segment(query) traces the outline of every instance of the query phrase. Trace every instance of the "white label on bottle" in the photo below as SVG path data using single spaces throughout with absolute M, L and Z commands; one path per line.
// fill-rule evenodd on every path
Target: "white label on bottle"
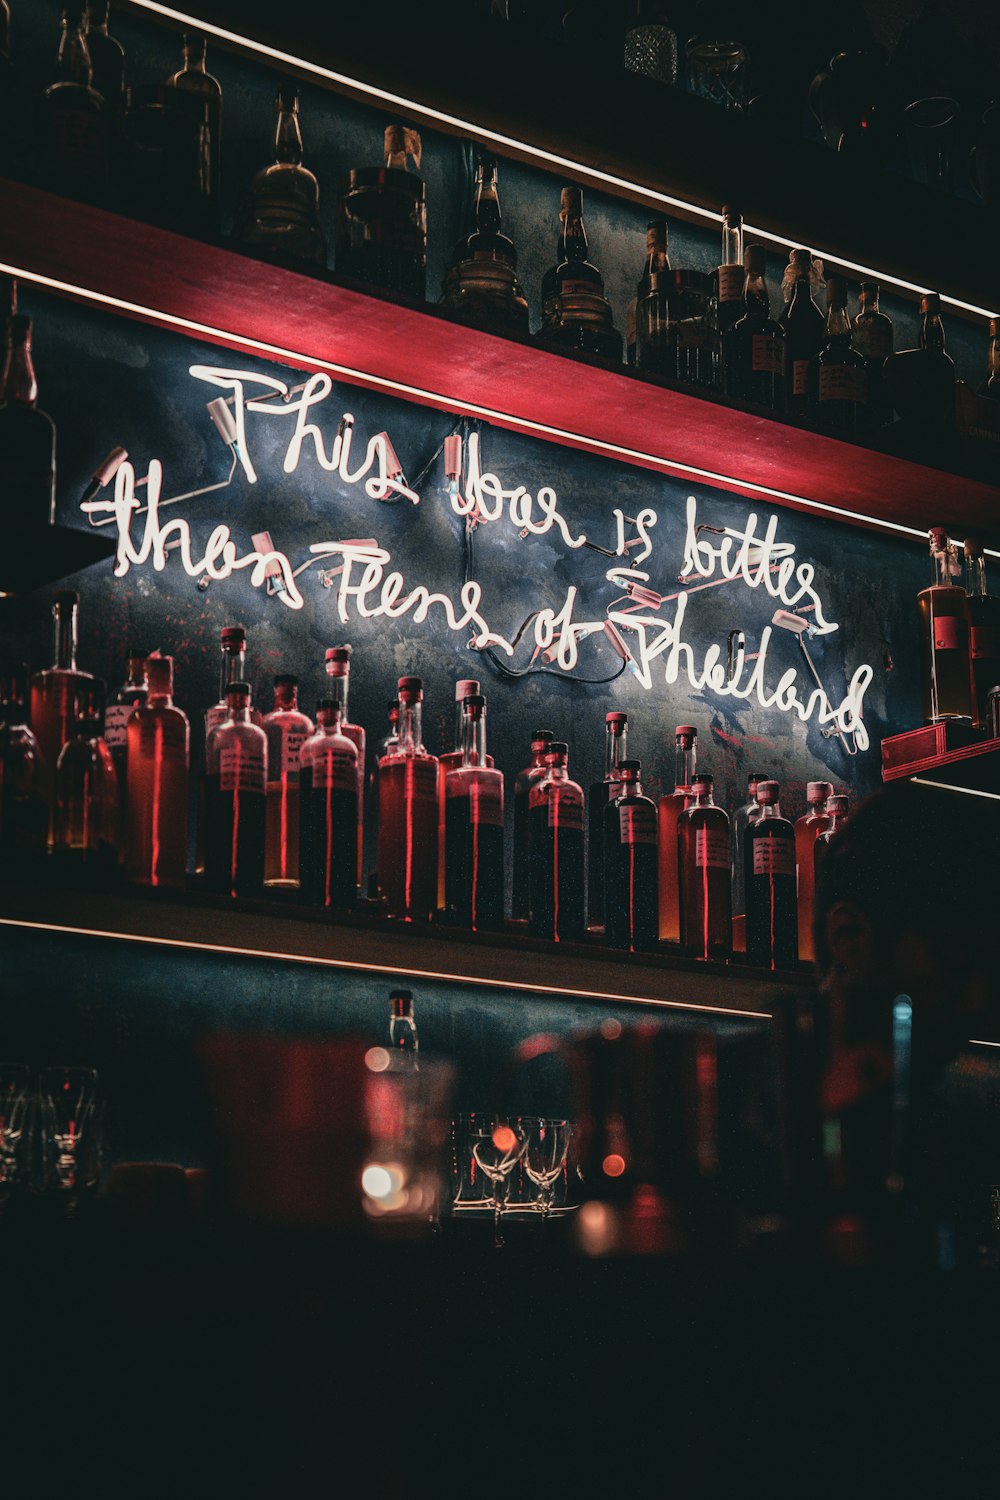
M 163 758 L 172 762 L 182 762 L 186 760 L 188 739 L 186 722 L 180 712 L 162 713 L 143 713 L 140 722 L 139 753 L 142 758 L 152 757 L 159 751 Z
M 307 731 L 301 728 L 286 729 L 281 736 L 281 753 L 280 757 L 281 773 L 284 777 L 298 774 L 300 767 L 300 757 L 301 747 L 307 737 Z
M 795 848 L 793 840 L 782 838 L 758 838 L 753 845 L 753 874 L 758 875 L 785 875 L 796 876 Z
M 718 270 L 719 303 L 737 302 L 742 299 L 746 282 L 746 273 L 743 265 L 721 265 Z
M 792 386 L 794 396 L 807 396 L 809 360 L 793 360 L 792 365 Z
M 356 761 L 342 750 L 317 754 L 311 765 L 313 789 L 320 790 L 332 789 L 338 791 L 357 792 Z
M 730 868 L 731 862 L 730 842 L 728 832 L 723 829 L 698 828 L 696 832 L 695 857 L 696 868 Z
M 822 365 L 820 369 L 818 395 L 820 401 L 846 401 L 865 404 L 868 395 L 867 372 L 863 367 L 849 365 Z
M 784 367 L 784 348 L 782 340 L 770 334 L 754 333 L 752 337 L 751 368 L 753 372 L 782 375 Z
M 133 704 L 113 704 L 108 706 L 105 712 L 105 720 L 104 739 L 110 749 L 125 747 L 127 739 L 127 725 L 137 705 Z
M 265 789 L 266 757 L 261 751 L 248 750 L 240 746 L 221 749 L 219 756 L 220 785 L 221 791 L 256 792 L 263 793 Z
M 651 803 L 638 803 L 619 806 L 619 842 L 624 845 L 656 843 L 656 812 Z
M 551 792 L 548 799 L 548 827 L 582 832 L 584 827 L 584 810 L 582 801 L 561 796 L 555 792 Z
M 970 630 L 970 652 L 973 659 L 995 659 L 998 654 L 998 632 L 996 626 L 973 625 Z
M 934 650 L 966 650 L 968 642 L 968 633 L 966 623 L 958 616 L 936 616 L 933 621 L 934 631 Z

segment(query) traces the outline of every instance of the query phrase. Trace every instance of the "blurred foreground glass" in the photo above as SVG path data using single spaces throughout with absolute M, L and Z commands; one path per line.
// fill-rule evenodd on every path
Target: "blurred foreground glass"
M 366 1053 L 365 1107 L 369 1136 L 369 1150 L 361 1175 L 364 1211 L 370 1218 L 396 1224 L 436 1222 L 446 1179 L 446 1151 L 449 1135 L 449 1114 L 455 1071 L 447 1061 L 423 1058 L 418 1072 L 407 1055 L 390 1053 L 386 1048 L 374 1047 Z
M 903 111 L 903 123 L 912 174 L 915 180 L 943 192 L 952 192 L 954 183 L 954 160 L 958 136 L 959 104 L 947 95 L 916 100 Z
M 556 1186 L 565 1171 L 572 1128 L 567 1120 L 554 1120 L 541 1118 L 527 1122 L 527 1141 L 524 1156 L 524 1166 L 529 1179 L 536 1185 L 538 1210 L 545 1218 L 551 1213 Z
M 748 56 L 743 44 L 737 41 L 695 36 L 688 40 L 686 51 L 688 86 L 691 93 L 727 109 L 744 109 L 747 101 L 748 71 Z
M 26 1161 L 29 1145 L 27 1126 L 31 1101 L 30 1070 L 25 1063 L 0 1064 L 0 1192 L 6 1191 L 23 1181 L 26 1174 Z
M 100 1170 L 100 1130 L 102 1110 L 98 1090 L 98 1076 L 95 1069 L 84 1067 L 56 1066 L 44 1070 L 41 1076 L 40 1097 L 46 1186 L 70 1193 L 81 1191 L 96 1184 Z

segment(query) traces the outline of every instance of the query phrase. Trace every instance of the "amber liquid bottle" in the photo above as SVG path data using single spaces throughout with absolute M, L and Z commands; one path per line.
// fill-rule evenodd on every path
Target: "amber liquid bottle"
M 75 732 L 60 753 L 56 775 L 53 853 L 65 869 L 84 870 L 97 877 L 107 879 L 114 873 L 118 860 L 119 794 L 117 774 L 112 757 L 101 731 L 100 706 L 103 699 L 103 684 L 95 678 L 82 708 Z
M 514 794 L 513 861 L 511 916 L 515 920 L 528 920 L 530 916 L 530 795 L 532 786 L 546 775 L 545 754 L 554 737 L 552 730 L 536 729 L 533 733 L 531 743 L 532 758 L 529 765 L 516 774 Z
M 798 956 L 798 929 L 795 848 L 795 832 L 792 824 L 781 816 L 778 800 L 780 786 L 776 781 L 766 780 L 758 784 L 757 793 L 761 814 L 747 829 L 745 846 L 746 954 L 748 962 L 773 970 L 794 967 Z
M 447 920 L 473 930 L 500 930 L 503 925 L 504 890 L 503 799 L 504 789 L 502 772 L 491 768 L 486 749 L 486 703 L 482 695 L 474 694 L 462 699 L 461 765 L 446 773 L 446 904 Z
M 299 843 L 300 755 L 303 744 L 315 732 L 312 720 L 298 708 L 298 679 L 290 674 L 280 674 L 274 677 L 274 709 L 260 721 L 267 740 L 267 769 L 264 884 L 268 887 L 293 889 L 299 885 Z
M 236 238 L 256 250 L 291 266 L 326 265 L 326 244 L 321 225 L 318 182 L 314 174 L 303 165 L 303 143 L 299 120 L 299 99 L 295 86 L 287 81 L 279 88 L 276 101 L 277 119 L 273 162 L 259 171 L 253 178 L 247 203 L 237 216 L 234 232 Z
M 349 698 L 351 647 L 347 645 L 327 649 L 325 653 L 325 666 L 327 678 L 326 694 L 340 704 L 341 716 L 340 732 L 354 743 L 358 754 L 358 808 L 356 885 L 360 886 L 363 878 L 364 864 L 364 828 L 363 824 L 366 756 L 366 732 L 362 726 L 351 722 L 349 714 Z
M 568 746 L 560 742 L 551 742 L 545 754 L 546 774 L 530 790 L 529 825 L 531 888 L 531 933 L 555 941 L 578 941 L 583 939 L 585 924 L 584 881 L 584 796 L 581 788 L 569 779 L 567 770 Z
M 250 719 L 251 690 L 247 683 L 232 683 L 227 694 L 228 718 L 210 734 L 206 750 L 205 799 L 205 879 L 207 888 L 236 897 L 256 897 L 262 893 L 264 867 L 266 786 L 268 765 L 266 733 Z
M 700 773 L 695 776 L 692 789 L 693 801 L 678 819 L 681 941 L 684 952 L 699 959 L 728 961 L 732 945 L 730 841 L 729 817 L 713 800 L 713 777 Z
M 640 761 L 625 759 L 619 763 L 620 780 L 614 789 L 616 793 L 603 810 L 604 838 L 605 941 L 610 946 L 634 952 L 654 951 L 657 945 L 658 915 L 657 888 L 657 824 L 655 804 L 642 794 Z
M 55 774 L 59 755 L 64 745 L 73 735 L 83 698 L 93 680 L 90 674 L 78 670 L 76 661 L 79 595 L 71 591 L 60 591 L 53 596 L 54 645 L 54 665 L 32 676 L 30 688 L 30 716 L 32 728 L 42 756 L 42 782 L 45 798 L 51 811 L 54 807 Z M 51 848 L 53 830 L 50 815 L 49 842 Z
M 660 941 L 679 942 L 681 937 L 679 882 L 679 851 L 677 827 L 679 816 L 691 802 L 697 754 L 697 728 L 683 724 L 675 729 L 675 790 L 659 799 L 657 814 L 659 934 Z
M 934 582 L 918 594 L 922 667 L 923 709 L 925 722 L 935 723 L 950 719 L 973 720 L 969 641 L 969 607 L 965 589 L 953 581 L 960 571 L 954 546 L 950 544 L 944 528 L 933 528 L 929 534 L 931 556 L 934 568 Z
M 126 874 L 131 882 L 159 888 L 181 888 L 185 886 L 188 848 L 188 794 L 190 734 L 187 716 L 172 703 L 173 659 L 153 656 L 146 663 L 148 690 L 147 702 L 137 707 L 127 725 Z
M 588 926 L 602 929 L 605 924 L 605 852 L 604 848 L 605 812 L 610 802 L 619 794 L 620 786 L 619 766 L 627 754 L 628 721 L 626 712 L 615 712 L 606 714 L 605 773 L 602 781 L 591 784 L 588 793 L 587 895 L 588 909 Z
M 449 772 L 463 765 L 463 753 L 462 748 L 464 728 L 463 705 L 466 698 L 480 694 L 480 681 L 471 679 L 461 679 L 455 685 L 455 721 L 453 747 L 439 756 L 439 793 L 438 886 L 437 908 L 440 912 L 446 909 L 445 875 L 446 867 L 445 851 L 446 837 L 446 783 Z M 484 764 L 493 767 L 492 757 L 488 757 Z
M 379 760 L 379 803 L 378 864 L 380 888 L 389 914 L 407 921 L 431 919 L 437 904 L 438 797 L 438 760 L 426 752 L 422 737 L 423 684 L 418 677 L 402 677 L 397 685 L 400 705 L 399 741 L 395 751 Z
M 1000 599 L 988 593 L 982 544 L 969 537 L 964 543 L 967 583 L 972 706 L 975 724 L 985 728 L 989 723 L 987 698 L 990 689 L 1000 682 Z
M 356 901 L 356 832 L 359 816 L 357 765 L 358 758 L 356 744 L 342 732 L 340 702 L 334 698 L 324 698 L 317 706 L 317 730 L 302 745 L 300 767 L 300 893 L 303 901 L 316 906 L 350 908 Z
M 833 794 L 833 785 L 825 781 L 810 781 L 807 785 L 808 812 L 798 819 L 794 825 L 797 878 L 798 920 L 798 955 L 801 960 L 813 962 L 815 958 L 813 934 L 815 883 L 815 840 L 830 827 L 831 821 L 827 808 L 829 799 Z

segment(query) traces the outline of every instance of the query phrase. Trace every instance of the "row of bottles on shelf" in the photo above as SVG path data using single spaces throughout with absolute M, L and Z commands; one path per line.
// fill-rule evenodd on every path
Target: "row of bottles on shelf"
M 206 712 L 205 774 L 199 793 L 197 868 L 210 889 L 235 896 L 258 897 L 265 888 L 297 890 L 307 904 L 348 909 L 364 882 L 364 811 L 377 822 L 376 861 L 366 886 L 390 915 L 407 920 L 443 919 L 474 930 L 499 930 L 504 924 L 504 778 L 486 748 L 486 702 L 474 679 L 457 684 L 455 749 L 434 757 L 423 746 L 421 680 L 403 676 L 390 709 L 389 732 L 368 764 L 365 731 L 349 719 L 350 647 L 330 647 L 325 656 L 327 688 L 313 720 L 298 707 L 296 677 L 280 673 L 274 680 L 275 708 L 262 718 L 254 708 L 245 670 L 246 632 L 232 625 L 223 631 L 221 699 Z M 727 959 L 732 949 L 732 915 L 745 916 L 748 959 L 782 968 L 811 953 L 813 842 L 847 807 L 829 783 L 809 783 L 810 812 L 794 827 L 779 814 L 777 782 L 753 776 L 750 802 L 732 821 L 713 801 L 713 778 L 696 770 L 696 729 L 677 729 L 675 789 L 655 803 L 642 792 L 640 763 L 627 756 L 627 714 L 608 713 L 606 773 L 588 795 L 568 776 L 567 747 L 546 730 L 535 732 L 531 762 L 514 782 L 512 916 L 541 938 L 582 941 L 588 927 L 602 929 L 609 945 L 634 952 L 653 951 L 665 940 L 700 958 Z M 30 715 L 16 673 L 6 674 L 0 716 L 4 772 L 0 824 L 7 848 L 49 848 L 67 861 L 112 873 L 120 860 L 129 881 L 156 887 L 184 887 L 188 870 L 189 719 L 173 702 L 172 658 L 134 652 L 125 684 L 105 708 L 103 684 L 76 666 L 77 595 L 55 595 L 55 665 L 30 679 Z

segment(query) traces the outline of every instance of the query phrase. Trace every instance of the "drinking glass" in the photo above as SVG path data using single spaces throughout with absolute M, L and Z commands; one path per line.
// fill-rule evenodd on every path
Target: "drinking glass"
M 30 1070 L 25 1063 L 0 1064 L 0 1191 L 14 1187 L 23 1175 L 24 1150 L 27 1144 L 25 1130 L 30 1100 Z
M 528 1176 L 538 1189 L 538 1208 L 543 1217 L 547 1217 L 551 1211 L 555 1185 L 565 1168 L 572 1127 L 568 1121 L 540 1118 L 530 1122 L 527 1131 L 524 1165 Z
M 452 1120 L 451 1150 L 452 1212 L 480 1214 L 492 1209 L 492 1192 L 488 1196 L 485 1190 L 489 1180 L 479 1167 L 474 1154 L 474 1144 L 481 1138 L 489 1136 L 494 1128 L 495 1116 L 489 1113 L 462 1113 Z
M 694 94 L 727 109 L 745 109 L 747 100 L 748 62 L 747 53 L 741 42 L 697 36 L 690 39 L 686 48 L 689 90 Z
M 510 1177 L 514 1167 L 524 1154 L 527 1144 L 527 1134 L 520 1118 L 495 1115 L 487 1118 L 487 1128 L 473 1139 L 472 1149 L 475 1161 L 493 1185 L 492 1204 L 494 1215 L 495 1242 L 498 1247 L 504 1244 L 500 1232 L 501 1217 L 504 1210 Z
M 95 1179 L 98 1165 L 96 1152 L 91 1149 L 99 1112 L 97 1073 L 92 1067 L 56 1066 L 43 1070 L 40 1092 L 49 1181 L 59 1191 L 73 1192 L 91 1185 Z

